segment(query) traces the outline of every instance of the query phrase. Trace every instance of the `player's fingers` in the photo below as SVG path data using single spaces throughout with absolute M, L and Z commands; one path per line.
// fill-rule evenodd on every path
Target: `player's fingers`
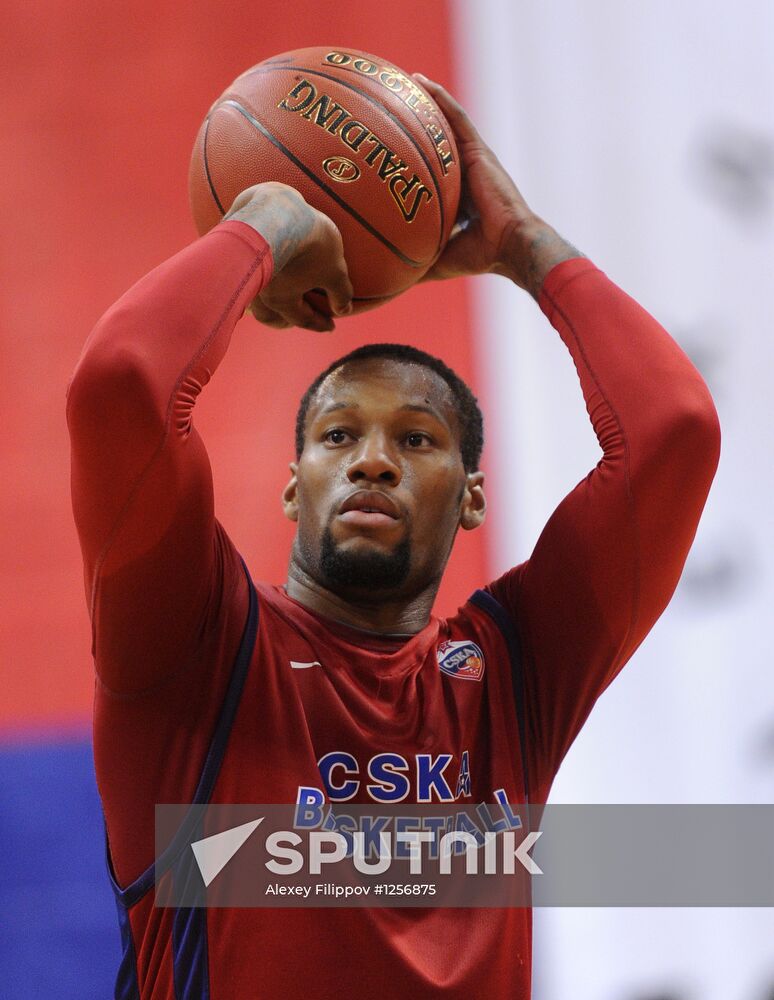
M 347 266 L 342 255 L 339 260 L 334 263 L 334 269 L 322 286 L 327 295 L 331 310 L 337 316 L 349 315 L 352 311 L 353 288 L 348 273 Z
M 348 315 L 352 310 L 353 287 L 349 278 L 347 265 L 344 257 L 343 242 L 340 232 L 333 222 L 327 216 L 322 219 L 324 235 L 322 248 L 325 258 L 324 272 L 319 280 L 319 287 L 326 292 L 330 308 L 335 315 Z
M 272 310 L 288 322 L 288 325 L 319 332 L 330 332 L 335 328 L 332 319 L 316 309 L 304 298 L 287 295 L 270 295 L 270 290 L 266 294 L 264 301 Z
M 412 74 L 418 81 L 432 96 L 451 125 L 457 139 L 464 143 L 472 141 L 481 142 L 481 137 L 467 113 L 455 98 L 450 95 L 441 85 L 431 80 L 420 73 Z
M 286 320 L 279 314 L 270 308 L 258 297 L 248 306 L 248 310 L 259 323 L 278 329 L 284 329 L 289 328 L 292 324 Z

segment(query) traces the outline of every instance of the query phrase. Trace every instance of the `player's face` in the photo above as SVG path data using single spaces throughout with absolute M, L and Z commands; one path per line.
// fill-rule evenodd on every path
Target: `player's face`
M 438 375 L 421 365 L 376 358 L 350 363 L 332 373 L 320 387 L 308 412 L 304 450 L 283 496 L 286 515 L 299 523 L 292 557 L 306 573 L 329 589 L 354 597 L 375 591 L 410 597 L 440 579 L 458 527 L 474 528 L 484 519 L 483 473 L 465 474 L 459 447 L 459 429 L 450 390 Z

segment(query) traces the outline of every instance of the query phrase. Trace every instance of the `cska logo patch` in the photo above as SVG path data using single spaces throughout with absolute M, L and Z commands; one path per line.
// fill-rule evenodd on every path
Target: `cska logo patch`
M 453 677 L 476 681 L 480 681 L 483 676 L 485 667 L 483 653 L 476 643 L 469 640 L 454 641 L 450 640 L 440 644 L 437 649 L 437 656 L 439 667 L 443 672 Z

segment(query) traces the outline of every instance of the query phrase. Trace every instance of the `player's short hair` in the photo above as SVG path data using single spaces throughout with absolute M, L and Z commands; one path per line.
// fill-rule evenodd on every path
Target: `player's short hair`
M 305 442 L 305 427 L 308 410 L 320 385 L 331 373 L 349 362 L 374 358 L 382 358 L 422 365 L 436 373 L 445 381 L 451 392 L 459 425 L 461 458 L 466 473 L 477 471 L 483 446 L 483 418 L 476 397 L 466 383 L 448 366 L 438 358 L 410 345 L 387 343 L 363 345 L 334 361 L 313 380 L 301 399 L 296 418 L 295 442 L 296 458 L 300 458 Z

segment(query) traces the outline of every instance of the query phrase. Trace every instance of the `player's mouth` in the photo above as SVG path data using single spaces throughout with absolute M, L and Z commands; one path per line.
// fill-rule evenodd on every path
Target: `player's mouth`
M 359 490 L 347 497 L 339 509 L 339 518 L 347 523 L 361 527 L 385 527 L 396 523 L 400 518 L 398 508 L 392 499 L 384 493 L 374 490 Z

